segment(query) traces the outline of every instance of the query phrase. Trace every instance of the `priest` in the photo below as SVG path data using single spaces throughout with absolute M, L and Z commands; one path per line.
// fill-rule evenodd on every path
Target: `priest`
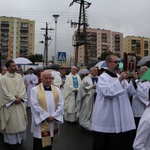
M 77 68 L 76 66 L 72 66 L 71 69 L 71 73 L 67 76 L 64 87 L 64 97 L 65 103 L 64 114 L 65 120 L 71 122 L 75 122 L 76 120 L 76 116 L 75 107 L 76 99 L 79 87 L 81 83 L 81 81 L 80 77 L 77 73 Z
M 34 72 L 33 68 L 30 68 L 29 71 L 29 73 L 23 78 L 26 86 L 28 99 L 27 106 L 30 107 L 31 105 L 30 93 L 32 88 L 36 86 L 38 83 L 38 77 L 37 76 L 33 74 L 33 70 Z
M 78 94 L 77 96 L 76 107 L 77 117 L 79 118 L 79 122 L 80 126 L 86 129 L 91 130 L 91 122 L 93 107 L 96 96 L 96 84 L 98 80 L 98 75 L 97 77 L 98 71 L 97 67 L 93 67 L 91 68 L 90 69 L 90 74 L 88 76 L 84 77 L 79 88 Z
M 25 140 L 26 138 L 27 119 L 26 108 L 27 97 L 26 93 L 26 89 L 21 75 L 17 73 L 16 72 L 16 65 L 14 61 L 10 60 L 6 63 L 6 66 L 8 70 L 4 76 L 2 76 L 1 81 L 1 86 L 2 90 L 0 94 L 0 95 L 2 102 L 1 107 L 0 105 L 1 124 L 1 129 L 4 134 L 4 142 L 8 144 L 7 145 L 16 150 L 18 146 L 18 144 L 21 144 L 22 140 Z
M 64 109 L 63 111 L 64 102 L 62 94 L 59 88 L 58 88 L 53 85 L 52 84 L 52 76 L 50 72 L 49 71 L 45 71 L 41 73 L 41 79 L 42 83 L 41 83 L 37 86 L 32 88 L 31 93 L 31 105 L 32 119 L 31 130 L 33 134 L 34 139 L 33 146 L 33 150 L 51 150 L 53 142 L 55 142 L 59 133 L 59 124 L 63 123 L 63 115 Z
M 59 88 L 60 88 L 61 91 L 64 96 L 64 86 L 66 79 L 66 69 L 62 68 L 61 67 L 60 75 L 57 75 L 54 79 L 53 84 Z

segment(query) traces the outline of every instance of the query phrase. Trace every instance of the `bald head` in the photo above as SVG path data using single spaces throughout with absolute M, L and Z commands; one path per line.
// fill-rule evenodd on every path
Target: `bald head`
M 93 76 L 97 76 L 98 75 L 98 71 L 97 67 L 91 67 L 90 70 L 90 74 Z
M 139 77 L 140 76 L 141 77 L 148 69 L 148 67 L 146 66 L 142 66 L 140 69 Z
M 46 71 L 46 70 L 42 72 L 41 75 L 41 80 L 43 84 L 43 85 L 47 87 L 51 85 L 52 81 L 52 75 L 50 71 Z
M 46 75 L 51 75 L 51 72 L 46 70 L 41 73 L 41 78 L 42 78 Z
M 77 72 L 78 68 L 76 66 L 72 66 L 71 68 L 71 72 L 74 76 Z

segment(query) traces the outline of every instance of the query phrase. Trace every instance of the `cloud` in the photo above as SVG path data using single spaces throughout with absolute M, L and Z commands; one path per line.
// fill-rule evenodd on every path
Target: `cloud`
M 69 4 L 73 1 L 71 0 L 14 0 L 16 1 L 8 0 L 0 0 L 1 6 L 0 12 L 2 16 L 8 16 L 19 17 L 32 20 L 35 20 L 36 24 L 35 35 L 35 53 L 43 53 L 44 45 L 39 43 L 39 41 L 44 40 L 44 31 L 41 30 L 41 28 L 45 28 L 46 22 L 50 23 L 49 27 L 55 28 L 54 18 L 51 16 L 54 14 L 58 14 L 61 16 L 58 18 L 57 31 L 57 51 L 67 51 L 68 56 L 74 54 L 72 43 L 72 36 L 74 33 L 75 29 L 72 29 L 67 22 L 68 20 L 78 21 L 79 9 L 79 4 L 75 3 L 69 9 Z M 132 35 L 150 37 L 150 33 L 149 32 L 150 28 L 149 26 L 150 22 L 149 15 L 150 10 L 149 8 L 150 4 L 150 0 L 89 0 L 87 1 L 93 3 L 87 11 L 89 22 L 90 27 L 110 30 L 124 33 L 124 36 L 128 35 Z M 55 37 L 55 31 L 49 32 L 49 36 L 51 36 L 53 40 L 49 48 L 49 58 L 54 55 Z

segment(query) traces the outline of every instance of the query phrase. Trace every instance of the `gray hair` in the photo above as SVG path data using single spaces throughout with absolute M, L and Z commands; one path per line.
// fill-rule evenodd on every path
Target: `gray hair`
M 99 68 L 95 66 L 93 67 L 91 67 L 90 70 L 91 71 L 96 68 L 97 69 Z
M 51 74 L 49 75 L 52 75 L 50 71 L 45 70 L 45 72 L 44 70 L 41 74 L 41 78 L 43 78 L 44 74 L 49 73 Z
M 148 70 L 148 67 L 147 66 L 144 66 L 140 67 L 140 72 L 142 72 L 144 70 Z

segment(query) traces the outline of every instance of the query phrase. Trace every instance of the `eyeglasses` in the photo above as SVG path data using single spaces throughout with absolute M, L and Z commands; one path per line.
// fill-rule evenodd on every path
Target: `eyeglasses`
M 119 63 L 119 61 L 110 61 L 110 63 Z

